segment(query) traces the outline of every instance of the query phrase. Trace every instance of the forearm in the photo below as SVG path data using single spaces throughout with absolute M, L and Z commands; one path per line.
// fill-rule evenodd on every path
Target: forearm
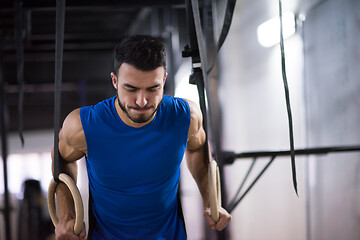
M 75 218 L 74 202 L 70 191 L 67 186 L 63 183 L 59 182 L 56 188 L 56 196 L 58 208 L 58 213 L 59 221 L 65 221 L 70 219 Z M 64 172 L 68 175 L 76 182 L 77 178 L 77 166 L 76 162 L 68 162 L 64 161 Z M 52 158 L 53 162 L 52 166 L 54 166 L 54 153 L 52 149 Z M 54 174 L 54 167 L 52 167 L 52 170 Z
M 186 154 L 187 164 L 190 171 L 197 185 L 199 190 L 202 197 L 204 207 L 206 208 L 210 206 L 208 192 L 208 166 L 207 161 L 208 163 L 205 147 L 201 147 L 200 149 L 194 150 L 186 150 Z
M 224 229 L 231 220 L 231 216 L 226 210 L 221 207 L 217 206 L 219 214 L 219 220 L 215 221 L 211 216 L 211 212 L 210 205 L 208 187 L 208 167 L 211 160 L 211 155 L 206 147 L 207 146 L 206 135 L 204 130 L 202 126 L 202 116 L 201 112 L 199 108 L 194 102 L 188 101 L 190 107 L 191 115 L 191 120 L 188 135 L 186 154 L 187 164 L 190 171 L 192 175 L 196 182 L 203 200 L 203 204 L 205 209 L 204 216 L 208 223 L 211 228 L 216 229 L 220 231 Z

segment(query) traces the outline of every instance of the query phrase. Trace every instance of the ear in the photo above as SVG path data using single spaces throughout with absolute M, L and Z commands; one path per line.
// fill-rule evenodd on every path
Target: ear
M 111 76 L 112 82 L 114 88 L 117 89 L 118 84 L 117 77 L 113 72 L 111 72 Z
M 163 84 L 164 86 L 168 75 L 168 74 L 166 71 L 163 78 Z

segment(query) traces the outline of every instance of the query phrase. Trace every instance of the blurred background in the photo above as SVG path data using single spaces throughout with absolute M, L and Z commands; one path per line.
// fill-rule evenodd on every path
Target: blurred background
M 2 155 L 0 169 L 0 239 L 7 239 L 6 230 L 10 225 L 11 239 L 52 239 L 53 227 L 49 218 L 46 202 L 47 187 L 52 177 L 50 152 L 53 145 L 55 53 L 55 1 L 25 0 L 1 0 L 0 6 L 0 78 L 2 89 L 2 110 L 7 124 L 2 129 Z M 289 132 L 281 65 L 281 55 L 279 43 L 279 3 L 274 0 L 240 0 L 236 2 L 229 34 L 217 56 L 215 47 L 223 25 L 227 1 L 215 0 L 204 0 L 199 2 L 209 65 L 216 60 L 216 65 L 209 75 L 212 94 L 211 136 L 218 151 L 235 153 L 265 151 L 289 150 Z M 232 211 L 233 219 L 227 229 L 220 233 L 209 230 L 204 221 L 201 199 L 195 183 L 183 162 L 181 184 L 181 196 L 189 240 L 212 239 L 249 240 L 355 240 L 360 238 L 360 155 L 358 151 L 347 152 L 296 156 L 296 164 L 299 196 L 293 191 L 290 156 L 277 157 L 254 186 Z M 283 0 L 286 70 L 290 94 L 294 129 L 295 149 L 335 146 L 355 146 L 360 144 L 360 0 Z M 165 44 L 168 55 L 168 76 L 165 92 L 169 94 L 198 101 L 196 86 L 189 84 L 189 76 L 192 71 L 191 58 L 182 58 L 182 52 L 189 41 L 185 0 L 97 1 L 70 1 L 66 2 L 61 121 L 73 109 L 87 105 L 92 105 L 115 94 L 110 78 L 113 48 L 123 37 L 134 34 L 147 34 L 160 38 Z M 242 192 L 247 188 L 271 158 L 240 158 L 227 163 L 221 153 L 217 163 L 221 166 L 223 206 L 228 207 L 251 166 L 252 168 Z M 88 196 L 86 168 L 84 159 L 79 162 L 79 186 L 86 207 Z M 18 96 L 22 88 L 18 81 L 22 61 L 23 65 L 23 107 Z M 23 119 L 24 147 L 17 132 L 20 124 Z M 10 215 L 10 220 L 6 221 L 5 215 Z

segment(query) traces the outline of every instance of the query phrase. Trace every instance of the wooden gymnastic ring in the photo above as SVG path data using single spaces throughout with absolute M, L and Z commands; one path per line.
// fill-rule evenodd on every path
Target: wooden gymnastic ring
M 209 192 L 210 210 L 211 216 L 213 220 L 217 222 L 219 219 L 219 209 L 221 206 L 221 191 L 220 180 L 219 169 L 217 165 L 216 161 L 212 160 L 209 164 L 208 171 L 208 182 Z
M 63 173 L 62 172 L 59 176 L 59 180 L 64 183 L 66 184 L 66 185 L 69 189 L 72 195 L 74 201 L 75 207 L 75 215 L 74 233 L 75 235 L 79 235 L 83 227 L 84 215 L 83 203 L 82 200 L 81 195 L 73 179 L 69 176 Z M 58 217 L 56 212 L 55 199 L 55 194 L 56 188 L 58 183 L 53 179 L 52 179 L 49 186 L 48 193 L 48 207 L 50 216 L 55 228 L 58 223 Z

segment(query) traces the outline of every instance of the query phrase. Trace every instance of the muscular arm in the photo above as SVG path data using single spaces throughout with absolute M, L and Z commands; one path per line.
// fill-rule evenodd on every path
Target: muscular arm
M 190 108 L 191 116 L 191 120 L 188 135 L 188 139 L 186 153 L 186 158 L 188 167 L 192 175 L 196 182 L 202 197 L 203 203 L 205 210 L 204 215 L 208 223 L 211 228 L 216 229 L 220 231 L 224 229 L 231 220 L 231 216 L 225 209 L 221 208 L 219 210 L 219 214 L 220 218 L 218 222 L 216 222 L 211 218 L 209 209 L 210 205 L 208 191 L 208 164 L 211 159 L 211 154 L 206 154 L 206 143 L 205 141 L 206 137 L 202 122 L 202 114 L 199 108 L 196 104 L 192 102 L 187 100 L 189 104 Z
M 188 139 L 186 151 L 186 157 L 187 165 L 193 177 L 196 182 L 203 200 L 203 204 L 205 208 L 210 206 L 209 202 L 208 193 L 208 161 L 205 148 L 205 132 L 202 125 L 202 116 L 201 112 L 199 108 L 194 102 L 188 101 L 190 107 L 191 115 L 191 120 L 188 135 Z
M 64 121 L 63 126 L 59 133 L 59 150 L 60 154 L 64 161 L 64 169 L 66 173 L 76 181 L 77 179 L 77 166 L 76 161 L 81 158 L 86 154 L 86 142 L 85 137 L 82 126 L 80 116 L 80 109 L 76 109 L 69 114 Z M 68 222 L 75 218 L 74 204 L 72 198 L 71 194 L 67 187 L 64 183 L 59 183 L 56 189 L 56 193 L 58 205 L 59 225 L 60 227 L 56 229 L 56 235 L 58 236 L 63 234 L 64 227 L 61 226 L 68 225 L 69 228 L 71 228 Z M 52 149 L 52 159 L 54 163 L 54 149 Z

